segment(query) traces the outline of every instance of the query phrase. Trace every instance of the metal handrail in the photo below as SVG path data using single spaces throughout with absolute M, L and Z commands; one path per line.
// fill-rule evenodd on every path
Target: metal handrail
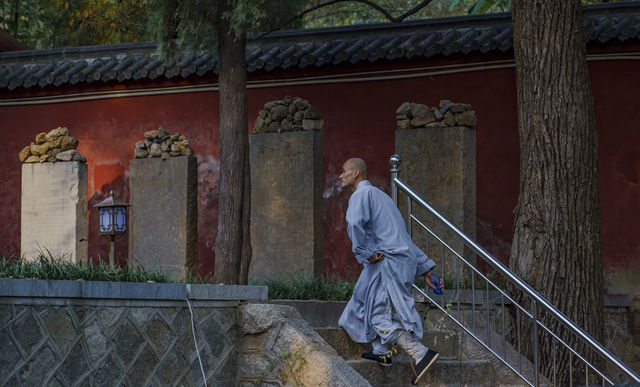
M 533 299 L 534 304 L 540 304 L 553 316 L 561 322 L 573 333 L 594 350 L 613 364 L 620 370 L 635 381 L 640 383 L 640 377 L 605 348 L 546 299 L 503 264 L 451 222 L 438 211 L 401 179 L 398 176 L 401 159 L 399 155 L 395 154 L 390 158 L 391 172 L 391 186 L 392 198 L 397 206 L 397 192 L 398 188 L 452 232 L 464 241 L 467 246 L 489 263 L 501 274 L 514 284 L 522 291 Z

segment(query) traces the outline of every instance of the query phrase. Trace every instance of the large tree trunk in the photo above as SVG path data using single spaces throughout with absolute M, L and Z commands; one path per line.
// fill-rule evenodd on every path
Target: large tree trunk
M 513 0 L 514 38 L 517 81 L 518 120 L 520 143 L 520 197 L 515 213 L 515 228 L 510 262 L 513 270 L 576 323 L 597 339 L 602 338 L 603 324 L 603 281 L 600 240 L 599 211 L 599 186 L 597 160 L 598 139 L 586 57 L 580 0 Z M 549 335 L 539 334 L 541 372 L 551 376 L 552 362 L 552 345 Z M 567 377 L 568 354 L 558 346 L 557 364 L 560 376 Z M 548 319 L 548 314 L 540 313 L 544 323 L 555 329 L 558 325 Z M 522 344 L 526 353 L 532 354 L 531 341 L 525 340 Z M 571 344 L 584 351 L 584 345 L 572 339 Z M 522 332 L 530 332 L 531 325 L 524 324 Z M 524 305 L 532 305 L 521 298 Z
M 230 30 L 228 21 L 218 16 L 217 30 L 218 34 L 218 47 L 220 68 L 219 77 L 220 117 L 220 189 L 218 230 L 215 249 L 216 257 L 214 276 L 215 283 L 234 284 L 246 284 L 251 253 L 249 233 L 250 209 L 250 189 L 248 135 L 248 111 L 246 85 L 245 34 L 237 35 Z M 220 5 L 219 15 L 223 14 L 227 2 L 222 1 Z

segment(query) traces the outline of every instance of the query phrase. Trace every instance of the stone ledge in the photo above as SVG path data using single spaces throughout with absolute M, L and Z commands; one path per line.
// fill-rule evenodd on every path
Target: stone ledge
M 0 279 L 0 297 L 29 297 L 52 298 L 117 299 L 170 300 L 185 300 L 189 294 L 189 299 L 198 300 L 266 300 L 268 293 L 267 286 L 221 285 L 206 285 L 155 283 L 140 283 L 60 280 L 10 279 Z
M 268 300 L 268 286 L 230 285 L 214 285 L 192 284 L 187 284 L 186 288 L 189 295 L 189 299 L 196 300 L 208 300 L 212 299 L 219 300 Z

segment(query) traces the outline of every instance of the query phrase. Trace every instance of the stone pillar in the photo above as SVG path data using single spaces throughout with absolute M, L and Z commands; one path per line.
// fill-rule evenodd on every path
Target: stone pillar
M 250 134 L 251 195 L 251 240 L 253 254 L 249 272 L 250 278 L 259 279 L 291 276 L 321 274 L 323 265 L 322 256 L 323 231 L 322 218 L 322 136 L 320 131 L 296 131 L 292 132 L 255 134 Z
M 34 260 L 41 252 L 48 256 L 48 251 L 54 257 L 61 257 L 65 260 L 73 263 L 86 262 L 87 256 L 88 223 L 87 208 L 88 201 L 87 168 L 86 164 L 74 161 L 50 163 L 22 163 L 21 225 L 21 250 L 24 257 L 28 260 Z
M 476 159 L 475 130 L 465 126 L 450 126 L 446 127 L 415 128 L 396 131 L 396 152 L 402 159 L 399 176 L 413 188 L 442 214 L 475 240 L 476 228 Z M 475 263 L 475 254 L 465 248 L 461 239 L 453 237 L 451 233 L 445 232 L 441 224 L 415 204 L 412 207 L 413 212 L 437 234 L 443 236 L 445 241 L 456 251 L 471 262 Z M 431 237 L 428 254 L 438 265 L 436 272 L 440 273 L 441 259 L 441 244 Z M 420 226 L 413 222 L 413 241 L 424 250 L 426 246 L 426 234 Z M 445 251 L 445 263 L 447 273 L 454 269 L 454 254 Z M 398 204 L 406 219 L 406 196 L 399 193 Z
M 130 188 L 129 245 L 129 264 L 139 263 L 148 270 L 161 269 L 176 277 L 184 277 L 186 273 L 195 272 L 197 268 L 197 159 L 193 157 L 181 156 L 164 159 L 158 158 L 147 158 L 130 160 Z

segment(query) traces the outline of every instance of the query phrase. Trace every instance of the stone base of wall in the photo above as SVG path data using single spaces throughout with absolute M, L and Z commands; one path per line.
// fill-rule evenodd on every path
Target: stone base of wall
M 201 386 L 203 379 L 192 330 L 192 317 L 199 351 L 208 385 L 232 386 L 237 384 L 238 357 L 237 306 L 246 299 L 266 299 L 267 287 L 166 284 L 143 284 L 65 281 L 15 280 L 1 279 L 0 284 L 0 385 L 12 386 L 29 385 L 48 385 L 151 386 L 166 385 Z

